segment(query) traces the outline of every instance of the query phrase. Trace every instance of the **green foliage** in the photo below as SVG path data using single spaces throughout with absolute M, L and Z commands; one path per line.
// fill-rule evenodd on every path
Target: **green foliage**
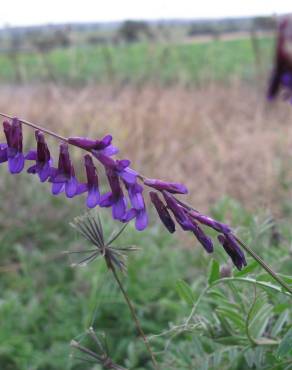
M 145 81 L 166 83 L 164 84 L 179 82 L 187 84 L 213 80 L 225 81 L 233 77 L 239 77 L 252 82 L 258 72 L 251 38 L 230 41 L 218 40 L 205 43 L 178 43 L 166 44 L 142 42 L 124 45 L 87 45 L 49 50 L 45 53 L 31 52 L 21 52 L 14 54 L 0 54 L 0 81 L 5 82 L 23 82 L 57 80 L 63 83 L 83 84 L 90 82 L 124 82 L 141 83 Z M 264 68 L 267 68 L 273 52 L 273 45 L 272 38 L 258 38 L 259 53 Z
M 21 175 L 16 182 L 14 177 L 9 177 L 1 187 L 0 218 L 0 277 L 0 368 L 4 370 L 86 370 L 99 368 L 71 357 L 70 340 L 84 341 L 87 328 L 91 326 L 99 333 L 106 333 L 110 355 L 116 363 L 131 369 L 151 369 L 151 364 L 122 297 L 103 260 L 99 259 L 84 267 L 69 267 L 73 261 L 63 254 L 64 250 L 88 249 L 88 245 L 68 224 L 81 212 L 83 199 L 68 200 L 62 197 L 52 198 L 46 189 L 30 178 Z M 206 254 L 202 248 L 187 249 L 175 238 L 158 225 L 153 214 L 152 224 L 147 232 L 138 233 L 131 223 L 115 244 L 122 246 L 134 245 L 142 249 L 131 253 L 127 261 L 128 273 L 122 277 L 126 289 L 135 306 L 137 314 L 163 369 L 288 369 L 291 364 L 291 297 L 283 292 L 281 288 L 249 258 L 247 267 L 241 273 L 231 268 L 230 277 L 221 277 L 220 265 L 229 261 L 216 244 L 215 259 Z M 286 242 L 274 245 L 271 236 L 272 231 L 261 215 L 254 217 L 232 200 L 224 199 L 215 206 L 213 212 L 221 219 L 226 218 L 242 226 L 240 233 L 251 243 L 256 236 L 254 248 L 259 250 L 262 257 L 277 270 L 288 284 L 292 282 L 289 251 Z M 106 238 L 119 226 L 112 222 L 107 211 L 103 210 L 102 215 Z M 291 238 L 290 219 L 277 225 L 279 232 L 285 231 L 285 238 Z

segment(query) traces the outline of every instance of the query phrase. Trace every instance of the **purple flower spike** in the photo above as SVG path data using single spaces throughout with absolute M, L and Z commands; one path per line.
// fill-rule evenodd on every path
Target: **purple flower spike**
M 150 197 L 152 202 L 155 207 L 158 214 L 161 220 L 164 225 L 168 230 L 171 234 L 175 232 L 175 224 L 170 215 L 166 207 L 156 192 L 150 192 Z
M 186 211 L 183 207 L 179 205 L 175 198 L 170 194 L 165 191 L 163 191 L 164 198 L 168 207 L 172 212 L 176 220 L 182 228 L 183 230 L 188 231 L 194 231 L 194 227 L 186 212 Z
M 89 208 L 93 208 L 98 205 L 100 200 L 99 183 L 98 178 L 97 171 L 95 167 L 91 156 L 87 154 L 84 158 L 85 165 L 87 177 L 87 188 L 88 190 L 87 205 Z
M 101 140 L 93 140 L 88 138 L 82 137 L 70 137 L 68 140 L 69 144 L 79 147 L 85 150 L 90 151 L 96 156 L 100 154 L 107 155 L 105 156 L 110 156 L 114 155 L 118 153 L 118 149 L 112 145 L 111 144 L 112 140 L 112 136 L 111 135 L 107 135 Z
M 236 240 L 233 235 L 230 232 L 229 234 L 221 235 L 218 236 L 218 240 L 232 260 L 235 266 L 240 270 L 245 266 L 247 265 L 247 263 L 244 254 L 240 248 Z
M 194 229 L 193 232 L 197 239 L 208 253 L 212 253 L 214 248 L 213 247 L 213 243 L 210 237 L 208 237 L 200 227 L 194 222 L 193 225 L 194 225 Z
M 28 168 L 27 172 L 30 173 L 35 174 L 37 173 L 39 177 L 41 182 L 45 182 L 50 176 L 52 171 L 51 167 L 52 161 L 48 147 L 45 141 L 45 138 L 42 132 L 36 130 L 35 135 L 37 143 L 37 151 L 31 151 L 24 157 L 28 160 L 35 160 L 36 164 Z
M 11 174 L 15 174 L 19 173 L 23 170 L 25 161 L 23 153 L 23 145 L 22 126 L 20 122 L 17 118 L 13 118 L 11 125 L 8 121 L 3 121 L 4 132 L 6 137 L 7 145 L 7 154 L 8 164 L 9 170 Z M 5 159 L 5 155 L 6 154 L 2 153 L 3 159 Z
M 75 176 L 75 171 L 70 159 L 68 147 L 66 143 L 60 145 L 59 161 L 57 169 L 53 169 L 52 174 L 49 181 L 53 183 L 52 188 L 52 192 L 54 196 L 64 191 L 65 188 L 66 197 L 70 198 L 74 197 L 78 191 L 78 182 Z
M 191 211 L 190 210 L 189 215 L 197 221 L 204 225 L 208 226 L 219 232 L 220 232 L 224 234 L 231 232 L 231 228 L 227 225 L 219 222 L 209 217 L 194 211 Z
M 145 181 L 144 179 L 144 184 L 151 187 L 155 188 L 157 190 L 162 191 L 164 190 L 169 192 L 170 193 L 184 194 L 188 193 L 188 191 L 186 187 L 183 184 L 166 182 L 160 180 L 154 179 L 146 179 Z

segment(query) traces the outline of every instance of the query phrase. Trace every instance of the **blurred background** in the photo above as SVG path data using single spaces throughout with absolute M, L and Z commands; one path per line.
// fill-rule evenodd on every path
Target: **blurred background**
M 292 109 L 287 102 L 266 103 L 266 91 L 273 64 L 277 21 L 292 9 L 289 1 L 206 1 L 200 3 L 187 0 L 175 1 L 145 1 L 99 2 L 87 0 L 71 2 L 28 0 L 20 3 L 11 0 L 1 5 L 0 26 L 0 111 L 34 122 L 65 136 L 85 136 L 97 138 L 110 132 L 123 157 L 131 159 L 133 167 L 147 176 L 185 183 L 189 190 L 188 201 L 206 214 L 210 212 L 235 226 L 249 226 L 262 222 L 266 216 L 271 220 L 269 232 L 275 233 L 274 220 L 291 217 L 292 175 Z M 40 185 L 37 180 L 24 173 L 15 177 L 7 175 L 6 167 L 2 164 L 0 187 L 0 257 L 0 369 L 85 369 L 87 365 L 79 365 L 69 358 L 70 351 L 68 343 L 92 324 L 113 336 L 115 358 L 123 362 L 126 356 L 134 368 L 144 368 L 132 341 L 134 328 L 118 293 L 110 286 L 112 296 L 108 295 L 109 279 L 104 277 L 105 269 L 97 263 L 87 270 L 77 271 L 70 268 L 70 263 L 59 252 L 80 245 L 80 241 L 67 225 L 73 217 L 84 211 L 83 199 L 66 200 L 63 196 L 51 198 L 49 185 Z M 208 259 L 198 246 L 194 253 L 193 240 L 174 240 L 155 224 L 156 216 L 151 215 L 151 229 L 143 237 L 131 227 L 125 241 L 151 248 L 131 260 L 129 289 L 140 310 L 146 331 L 157 332 L 187 312 L 180 305 L 173 287 L 177 278 L 194 278 L 194 271 L 205 275 Z M 33 144 L 33 133 L 24 128 L 26 149 Z M 105 216 L 108 231 L 114 226 Z M 226 258 L 219 253 L 218 260 L 226 262 Z M 158 298 L 165 301 L 154 305 Z M 183 252 L 176 249 L 179 243 Z

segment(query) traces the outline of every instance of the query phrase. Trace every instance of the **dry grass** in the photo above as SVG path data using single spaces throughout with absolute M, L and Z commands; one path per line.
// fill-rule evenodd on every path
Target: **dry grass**
M 263 91 L 236 81 L 228 86 L 209 84 L 203 88 L 189 89 L 180 86 L 164 87 L 145 86 L 139 89 L 130 86 L 122 88 L 95 86 L 77 89 L 61 88 L 54 86 L 44 86 L 0 87 L 0 110 L 35 122 L 66 135 L 82 135 L 98 137 L 105 133 L 112 133 L 116 144 L 120 147 L 122 156 L 132 159 L 134 168 L 151 177 L 183 182 L 190 188 L 190 199 L 195 206 L 206 211 L 211 204 L 226 194 L 239 200 L 251 210 L 262 206 L 279 211 L 279 203 L 289 196 L 282 183 L 290 180 L 292 171 L 291 145 L 292 133 L 292 110 L 289 104 L 280 102 L 271 107 L 266 104 Z

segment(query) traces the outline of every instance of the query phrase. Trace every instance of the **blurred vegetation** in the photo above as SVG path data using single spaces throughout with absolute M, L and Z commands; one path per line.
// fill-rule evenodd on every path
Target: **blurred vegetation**
M 49 195 L 49 184 L 39 184 L 36 178 L 23 174 L 16 177 L 6 175 L 2 167 L 1 174 L 0 231 L 1 244 L 0 287 L 1 292 L 0 311 L 0 369 L 33 370 L 100 369 L 92 364 L 78 360 L 69 345 L 71 338 L 86 344 L 86 331 L 91 325 L 97 333 L 106 332 L 110 355 L 117 363 L 131 369 L 151 369 L 150 364 L 142 343 L 139 339 L 127 308 L 111 276 L 107 271 L 103 260 L 97 260 L 84 267 L 70 268 L 72 261 L 61 252 L 89 247 L 67 224 L 84 209 L 81 198 L 70 200 Z M 131 224 L 118 241 L 118 245 L 135 245 L 142 248 L 128 259 L 128 273 L 123 278 L 128 293 L 135 305 L 139 318 L 163 369 L 291 369 L 291 339 L 292 326 L 291 298 L 283 293 L 276 283 L 249 258 L 247 269 L 239 272 L 233 268 L 218 244 L 214 256 L 207 255 L 193 239 L 180 241 L 162 229 L 153 214 L 150 228 L 146 232 L 138 233 Z M 222 220 L 229 219 L 232 225 L 241 225 L 237 231 L 259 254 L 277 270 L 288 283 L 292 284 L 291 269 L 291 215 L 284 221 L 267 218 L 265 214 L 253 215 L 247 212 L 235 201 L 225 198 L 214 206 L 211 214 Z M 110 219 L 107 211 L 102 210 L 104 231 L 108 235 L 117 227 Z
M 275 19 L 268 17 L 259 17 L 255 18 L 231 19 L 212 21 L 163 21 L 159 22 L 127 21 L 121 23 L 56 25 L 5 29 L 0 30 L 0 82 L 5 83 L 13 82 L 22 83 L 45 81 L 74 84 L 83 84 L 99 82 L 142 83 L 146 80 L 164 83 L 174 83 L 178 82 L 187 84 L 209 80 L 225 80 L 232 77 L 237 77 L 252 80 L 258 72 L 259 58 L 263 69 L 269 66 L 273 44 L 271 34 L 275 29 Z M 233 36 L 229 39 L 231 32 Z
M 273 38 L 263 37 L 257 39 L 257 51 L 256 56 L 253 46 L 253 41 L 252 37 L 234 40 L 217 40 L 204 43 L 152 44 L 142 42 L 125 45 L 90 45 L 79 47 L 58 48 L 53 50 L 29 52 L 20 51 L 16 53 L 0 55 L 0 79 L 1 83 L 18 82 L 25 83 L 41 81 L 57 81 L 64 84 L 84 84 L 97 82 L 106 83 L 110 82 L 133 83 L 153 82 L 190 84 L 195 82 L 214 81 L 225 81 L 233 77 L 241 78 L 252 81 L 258 72 L 256 60 L 259 56 L 265 69 L 270 65 L 273 46 Z

